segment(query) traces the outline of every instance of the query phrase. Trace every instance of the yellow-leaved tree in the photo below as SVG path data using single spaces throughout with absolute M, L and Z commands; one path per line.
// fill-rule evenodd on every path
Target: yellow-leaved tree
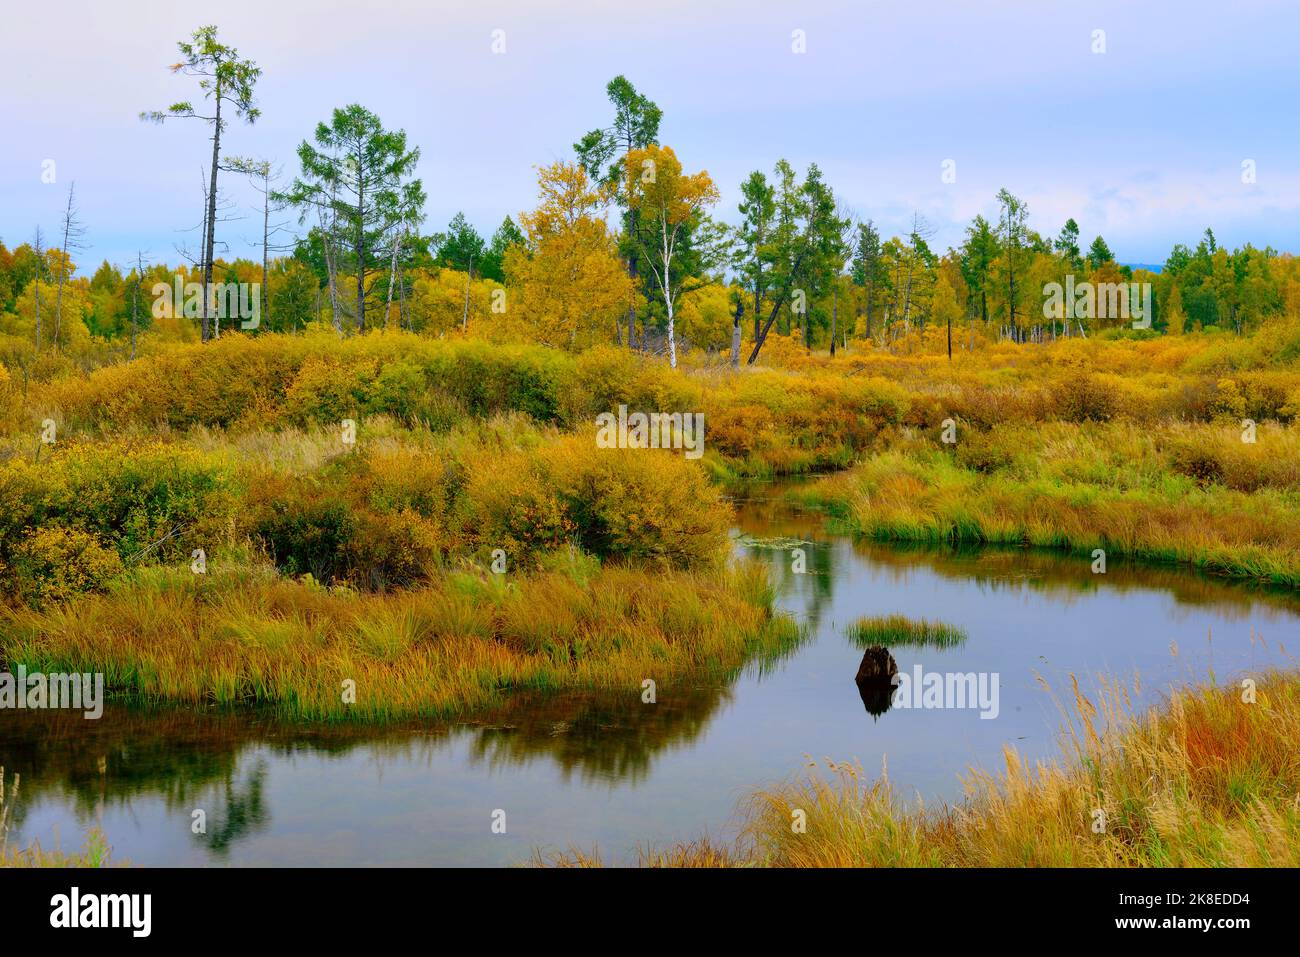
M 615 338 L 617 323 L 632 293 L 632 284 L 618 258 L 616 246 L 605 221 L 598 216 L 605 204 L 604 196 L 579 165 L 562 161 L 539 168 L 539 206 L 532 212 L 519 215 L 526 243 L 509 247 L 505 255 L 504 268 L 508 284 L 503 329 L 511 329 L 544 343 L 575 351 Z
M 676 302 L 681 292 L 685 276 L 681 275 L 679 252 L 683 237 L 698 220 L 704 209 L 718 201 L 719 191 L 705 170 L 689 176 L 683 173 L 682 165 L 670 147 L 651 144 L 645 148 L 628 151 L 625 162 L 626 186 L 629 208 L 638 213 L 638 226 L 634 239 L 653 272 L 656 286 L 662 295 L 666 312 L 670 365 L 675 368 L 677 361 L 674 317 Z

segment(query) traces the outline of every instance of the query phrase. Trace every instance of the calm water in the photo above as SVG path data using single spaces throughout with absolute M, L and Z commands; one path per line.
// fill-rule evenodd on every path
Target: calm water
M 1012 550 L 901 549 L 861 544 L 827 532 L 818 516 L 791 511 L 774 492 L 758 492 L 739 508 L 737 547 L 771 564 L 782 606 L 808 624 L 807 641 L 762 674 L 753 668 L 726 687 L 702 686 L 643 706 L 636 695 L 519 701 L 478 725 L 359 731 L 292 727 L 225 714 L 161 713 L 110 708 L 99 722 L 64 714 L 0 711 L 0 764 L 22 776 L 11 842 L 78 848 L 88 825 L 102 826 L 117 858 L 139 865 L 395 865 L 508 864 L 526 860 L 533 849 L 593 848 L 617 859 L 638 845 L 733 832 L 737 802 L 752 789 L 800 773 L 810 759 L 857 760 L 872 773 L 883 765 L 903 792 L 931 798 L 960 798 L 960 776 L 969 766 L 997 767 L 1005 742 L 1034 757 L 1054 754 L 1060 712 L 1039 677 L 1059 692 L 1074 672 L 1089 685 L 1096 673 L 1141 677 L 1140 702 L 1154 702 L 1174 683 L 1215 673 L 1221 681 L 1293 661 L 1286 648 L 1300 633 L 1300 606 L 1293 595 L 1234 585 L 1187 572 L 1112 563 L 1106 575 L 1093 575 L 1086 560 Z M 900 669 L 998 673 L 1000 714 L 983 721 L 976 710 L 890 710 L 876 718 L 867 712 L 853 679 L 861 654 L 842 633 L 846 624 L 861 616 L 893 613 L 944 620 L 966 630 L 967 641 L 950 649 L 894 648 Z M 191 834 L 191 813 L 198 807 L 207 812 L 207 834 Z M 803 542 L 807 573 L 793 573 L 791 549 Z M 492 814 L 504 809 L 508 832 L 492 834 Z

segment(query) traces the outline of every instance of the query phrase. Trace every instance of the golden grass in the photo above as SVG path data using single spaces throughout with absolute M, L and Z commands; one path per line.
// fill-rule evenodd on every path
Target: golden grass
M 746 804 L 742 836 L 733 847 L 700 842 L 637 855 L 641 865 L 658 861 L 674 866 L 865 867 L 1249 867 L 1300 866 L 1300 772 L 1295 743 L 1300 735 L 1300 672 L 1271 673 L 1257 680 L 1253 703 L 1247 703 L 1243 687 L 1207 685 L 1175 692 L 1165 706 L 1133 715 L 1127 689 L 1108 684 L 1094 702 L 1074 683 L 1060 757 L 1032 766 L 1009 746 L 1001 772 L 973 772 L 966 780 L 966 799 L 959 805 L 904 804 L 886 778 L 868 779 L 857 766 L 829 763 L 828 772 L 755 793 Z M 600 865 L 598 852 L 577 857 L 572 852 L 537 862 Z M 793 826 L 798 811 L 807 818 L 803 833 Z
M 270 569 L 218 568 L 203 576 L 164 567 L 142 571 L 102 594 L 44 611 L 15 611 L 4 624 L 0 649 L 9 663 L 47 672 L 103 672 L 108 695 L 142 701 L 264 705 L 289 718 L 379 720 L 463 714 L 500 703 L 506 692 L 620 689 L 639 698 L 646 678 L 668 688 L 673 682 L 732 674 L 756 656 L 775 655 L 799 637 L 791 619 L 771 616 L 771 591 L 761 567 L 747 564 L 709 574 L 579 566 L 518 577 L 456 571 L 420 590 L 374 595 L 281 578 Z M 345 701 L 346 682 L 354 682 L 356 701 Z
M 1009 427 L 965 438 L 960 432 L 954 451 L 921 437 L 901 440 L 894 448 L 796 493 L 805 502 L 826 507 L 851 531 L 880 540 L 995 543 L 1061 548 L 1090 554 L 1096 549 L 1153 561 L 1186 563 L 1229 576 L 1300 586 L 1300 487 L 1293 464 L 1300 455 L 1300 429 L 1275 427 L 1259 432 L 1260 450 L 1238 451 L 1216 426 L 1178 426 L 1156 431 L 1125 423 L 1077 425 L 1058 423 L 1027 428 Z M 1200 448 L 1213 464 L 1210 478 L 1197 478 L 1197 466 L 1184 458 L 1188 447 Z M 1220 466 L 1230 452 L 1238 456 L 1235 474 L 1251 491 L 1226 486 Z M 1259 478 L 1265 462 L 1276 459 L 1268 478 Z
M 111 850 L 102 832 L 93 827 L 87 834 L 84 847 L 80 851 L 70 852 L 60 850 L 48 851 L 43 849 L 38 842 L 22 849 L 0 848 L 0 867 L 21 868 L 97 868 L 110 866 Z M 125 866 L 125 862 L 114 862 L 112 866 Z

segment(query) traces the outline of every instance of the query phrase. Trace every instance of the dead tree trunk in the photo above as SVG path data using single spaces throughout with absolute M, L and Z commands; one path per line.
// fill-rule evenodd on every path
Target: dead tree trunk
M 738 296 L 737 298 L 733 322 L 731 349 L 731 365 L 733 369 L 738 369 L 741 343 L 741 321 L 744 309 L 743 302 Z

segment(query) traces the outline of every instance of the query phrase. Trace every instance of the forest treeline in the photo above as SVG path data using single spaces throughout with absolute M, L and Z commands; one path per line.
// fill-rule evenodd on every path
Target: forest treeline
M 976 215 L 957 248 L 932 249 L 933 226 L 917 213 L 906 235 L 885 237 L 873 221 L 850 211 L 814 163 L 802 172 L 783 159 L 748 175 L 733 215 L 724 215 L 716 183 L 659 139 L 663 110 L 620 75 L 607 85 L 611 113 L 574 143 L 574 157 L 539 167 L 537 207 L 506 217 L 491 236 L 483 236 L 459 213 L 441 232 L 425 229 L 426 189 L 415 173 L 421 150 L 358 103 L 337 109 L 306 135 L 292 161 L 224 152 L 232 137 L 244 148 L 255 141 L 257 67 L 205 26 L 181 44 L 175 73 L 196 79 L 201 98 L 140 115 L 157 123 L 197 119 L 213 146 L 194 220 L 199 248 L 178 248 L 179 263 L 103 261 L 92 271 L 76 261 L 85 236 L 71 185 L 57 225 L 12 248 L 0 241 L 0 362 L 25 379 L 47 380 L 77 366 L 86 369 L 166 344 L 236 334 L 293 333 L 317 323 L 345 335 L 393 327 L 435 337 L 464 336 L 500 341 L 534 341 L 574 352 L 606 343 L 666 354 L 675 366 L 680 348 L 731 353 L 733 363 L 756 361 L 773 331 L 811 349 L 842 349 L 866 341 L 886 346 L 942 328 L 949 352 L 992 341 L 1041 342 L 1065 336 L 1162 335 L 1203 328 L 1245 333 L 1277 314 L 1300 312 L 1300 266 L 1292 255 L 1249 245 L 1228 251 L 1208 228 L 1195 246 L 1175 245 L 1158 273 L 1120 264 L 1101 235 L 1086 243 L 1072 218 L 1054 235 L 1031 228 L 1026 201 L 1002 189 L 993 221 Z M 1134 332 L 1128 314 L 1071 318 L 1044 306 L 1047 285 L 1149 282 L 1153 305 L 1151 329 Z M 261 284 L 261 313 L 250 330 L 208 308 L 160 316 L 154 288 L 184 282 Z M 226 198 L 231 181 L 248 181 L 260 197 L 261 261 L 222 255 L 235 205 Z

